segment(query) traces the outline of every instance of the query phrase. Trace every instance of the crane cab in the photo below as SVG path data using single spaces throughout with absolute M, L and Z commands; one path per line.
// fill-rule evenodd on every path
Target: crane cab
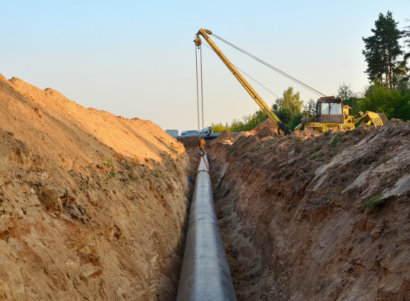
M 343 102 L 341 98 L 327 97 L 322 97 L 317 101 L 316 108 L 316 115 L 312 121 L 312 122 L 316 122 L 334 124 L 338 124 L 343 123 Z
M 321 132 L 325 132 L 335 127 L 345 127 L 344 125 L 352 122 L 350 117 L 354 117 L 349 115 L 350 106 L 344 106 L 342 98 L 328 97 L 321 97 L 316 104 L 316 116 L 309 116 L 309 112 L 304 112 L 302 118 L 302 122 L 295 130 L 301 129 L 302 127 L 307 128 L 311 128 L 317 130 Z M 354 129 L 354 119 L 352 124 Z

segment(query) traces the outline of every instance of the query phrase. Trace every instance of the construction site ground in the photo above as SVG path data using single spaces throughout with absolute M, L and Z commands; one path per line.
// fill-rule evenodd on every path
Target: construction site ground
M 272 126 L 252 133 L 240 134 L 236 141 L 232 133 L 222 133 L 220 137 L 207 145 L 206 151 L 209 155 L 215 195 L 216 209 L 238 300 L 410 300 L 410 122 L 403 123 L 399 120 L 392 120 L 386 126 L 375 128 L 361 127 L 352 131 L 336 130 L 323 134 L 309 130 L 297 132 L 290 136 L 280 137 Z
M 0 300 L 176 300 L 192 186 L 188 176 L 194 180 L 198 161 L 198 137 L 174 140 L 154 123 L 136 118 L 128 119 L 92 108 L 86 109 L 52 89 L 42 90 L 16 78 L 9 80 L 0 77 Z M 393 120 L 381 128 L 361 127 L 352 131 L 336 130 L 322 134 L 308 130 L 283 137 L 278 135 L 276 126 L 269 119 L 250 132 L 236 134 L 225 132 L 206 145 L 218 219 L 238 300 L 410 300 L 410 123 Z

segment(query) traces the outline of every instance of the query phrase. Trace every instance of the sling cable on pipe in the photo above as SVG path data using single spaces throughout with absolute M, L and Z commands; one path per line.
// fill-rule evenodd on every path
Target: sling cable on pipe
M 177 301 L 197 301 L 201 300 L 218 301 L 237 301 L 225 251 L 217 221 L 214 204 L 212 186 L 207 156 L 204 150 L 205 142 L 202 137 L 198 137 L 200 151 L 194 192 L 189 215 L 189 221 L 181 273 L 178 290 Z M 197 70 L 197 96 L 198 118 L 198 129 L 200 125 L 198 77 L 198 67 Z M 202 123 L 204 120 L 202 82 L 202 55 L 201 56 L 201 88 L 202 110 Z M 202 49 L 196 44 L 200 50 L 202 54 Z

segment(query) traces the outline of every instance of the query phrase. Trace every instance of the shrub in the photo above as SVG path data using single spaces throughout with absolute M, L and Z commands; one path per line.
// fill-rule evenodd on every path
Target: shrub
M 370 212 L 376 211 L 380 208 L 381 204 L 380 200 L 382 197 L 381 195 L 377 195 L 367 200 L 365 204 L 365 209 L 366 207 L 369 211 Z

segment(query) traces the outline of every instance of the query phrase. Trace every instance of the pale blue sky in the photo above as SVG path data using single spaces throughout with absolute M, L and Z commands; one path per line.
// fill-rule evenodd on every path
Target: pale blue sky
M 188 130 L 197 128 L 196 113 L 195 62 L 193 41 L 195 33 L 201 28 L 206 28 L 282 70 L 328 95 L 334 95 L 342 82 L 350 84 L 354 91 L 361 91 L 368 82 L 364 71 L 366 67 L 361 52 L 364 46 L 361 37 L 369 35 L 380 12 L 385 13 L 390 10 L 401 28 L 406 25 L 405 19 L 410 17 L 410 1 L 261 1 L 53 1 L 38 1 L 2 1 L 0 15 L 2 21 L 0 72 L 8 78 L 15 76 L 43 89 L 49 87 L 56 89 L 72 100 L 86 107 L 92 107 L 130 118 L 137 117 L 150 120 L 166 129 Z M 218 58 L 208 49 L 204 49 L 204 71 L 205 125 L 215 122 L 225 122 L 254 112 L 258 107 Z M 316 96 L 240 53 L 214 39 L 233 63 L 257 79 L 278 95 L 290 86 L 301 92 L 302 99 L 307 100 Z M 270 106 L 276 98 L 254 84 L 256 89 Z

